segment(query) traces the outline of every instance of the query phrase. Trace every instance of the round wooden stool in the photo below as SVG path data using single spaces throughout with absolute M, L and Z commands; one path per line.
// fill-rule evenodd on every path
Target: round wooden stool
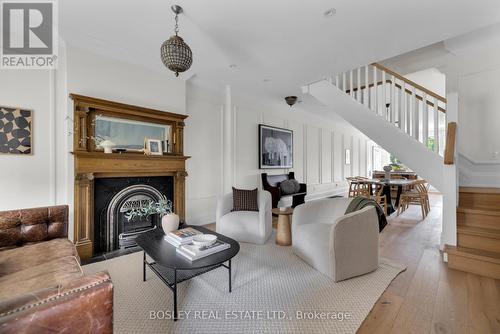
M 276 239 L 276 244 L 283 246 L 288 246 L 292 244 L 290 217 L 293 213 L 293 208 L 286 208 L 284 211 L 279 208 L 272 209 L 273 214 L 278 215 L 278 219 Z

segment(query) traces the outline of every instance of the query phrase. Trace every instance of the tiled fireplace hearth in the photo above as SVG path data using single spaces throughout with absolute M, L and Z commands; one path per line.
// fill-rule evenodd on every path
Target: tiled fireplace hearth
M 159 222 L 154 218 L 129 222 L 124 221 L 123 216 L 127 206 L 139 205 L 149 200 L 156 200 L 163 194 L 174 203 L 174 211 L 183 219 L 185 215 L 185 177 L 187 176 L 185 162 L 189 157 L 183 155 L 183 129 L 186 116 L 82 96 L 71 94 L 74 104 L 74 142 L 73 147 L 75 182 L 74 187 L 74 241 L 80 257 L 85 261 L 94 255 L 128 247 L 133 244 L 133 235 L 157 226 Z M 96 149 L 92 142 L 95 120 L 96 115 L 125 118 L 153 123 L 167 124 L 171 127 L 173 136 L 171 153 L 155 156 L 147 156 L 140 152 L 130 152 L 106 154 L 102 151 Z

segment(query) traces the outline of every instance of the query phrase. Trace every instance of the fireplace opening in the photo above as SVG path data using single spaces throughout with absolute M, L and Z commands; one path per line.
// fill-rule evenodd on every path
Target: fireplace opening
M 141 217 L 135 217 L 129 220 L 125 217 L 128 210 L 142 208 L 151 201 L 156 202 L 164 197 L 173 200 L 173 177 L 165 176 L 162 177 L 105 178 L 96 179 L 94 187 L 94 255 L 125 249 L 136 246 L 135 239 L 139 234 L 161 227 L 160 218 L 156 215 Z

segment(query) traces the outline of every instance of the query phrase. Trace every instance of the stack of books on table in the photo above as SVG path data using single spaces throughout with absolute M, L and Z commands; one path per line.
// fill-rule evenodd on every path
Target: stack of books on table
M 168 242 L 176 247 L 178 247 L 182 245 L 191 243 L 195 235 L 203 234 L 203 233 L 193 228 L 190 227 L 182 229 L 173 231 L 164 236 L 164 240 Z
M 230 248 L 230 244 L 224 242 L 216 239 L 215 243 L 207 246 L 203 246 L 199 247 L 191 243 L 182 245 L 176 249 L 177 253 L 183 256 L 191 261 L 197 260 L 224 250 Z

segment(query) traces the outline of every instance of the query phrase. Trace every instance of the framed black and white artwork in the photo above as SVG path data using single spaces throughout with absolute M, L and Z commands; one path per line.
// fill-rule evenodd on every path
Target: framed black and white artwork
M 259 126 L 259 169 L 286 168 L 293 168 L 293 131 L 291 130 L 274 127 L 261 124 Z
M 32 110 L 2 106 L 0 106 L 0 154 L 30 155 L 33 151 L 32 148 L 33 133 L 32 122 L 33 114 Z

